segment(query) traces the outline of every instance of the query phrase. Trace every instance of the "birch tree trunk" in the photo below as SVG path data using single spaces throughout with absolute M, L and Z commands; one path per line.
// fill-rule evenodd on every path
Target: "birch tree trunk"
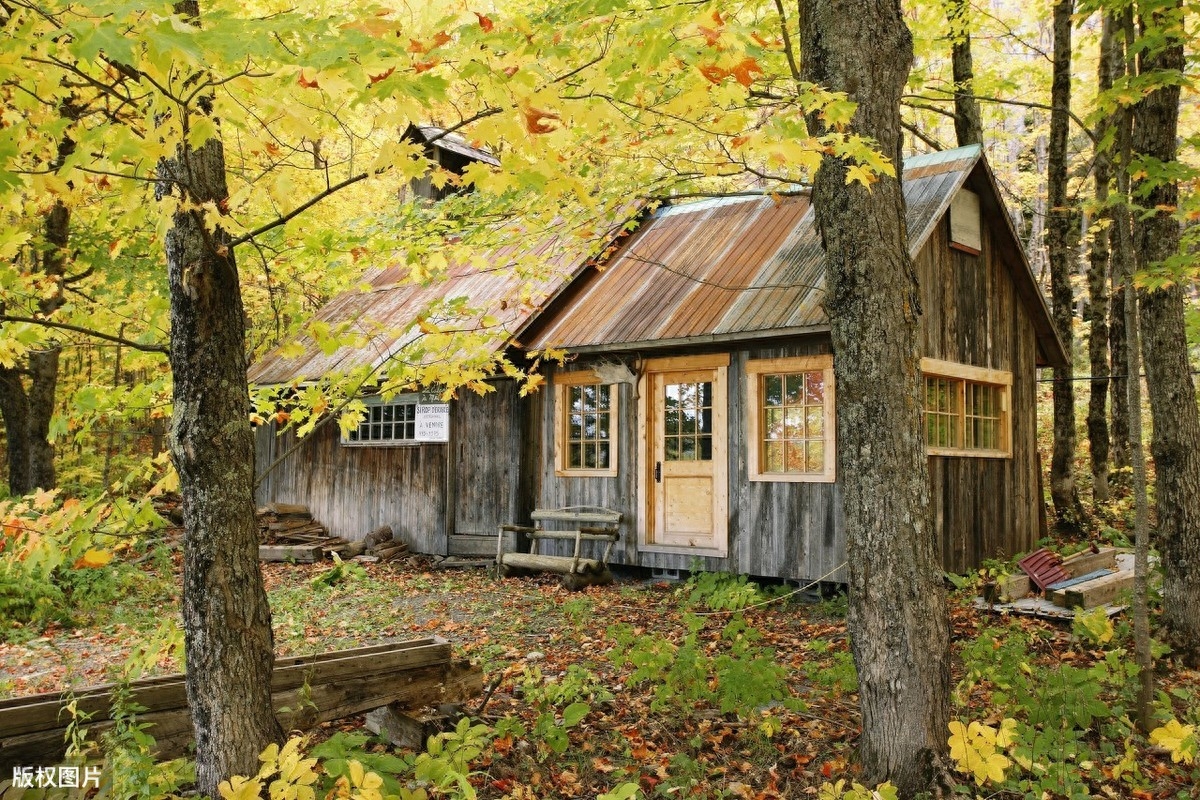
M 948 621 L 929 511 L 928 475 L 921 421 L 922 398 L 918 348 L 918 281 L 909 253 L 900 180 L 883 175 L 870 188 L 846 183 L 846 162 L 827 155 L 815 179 L 813 203 L 826 254 L 827 310 L 831 323 L 838 402 L 837 415 L 838 452 L 850 579 L 848 627 L 859 680 L 863 727 L 859 750 L 867 783 L 893 780 L 905 797 L 930 789 L 943 775 L 949 721 L 949 658 Z M 858 105 L 850 128 L 873 139 L 899 169 L 901 137 L 899 102 L 912 60 L 912 42 L 896 0 L 802 0 L 801 5 L 802 78 L 848 94 Z

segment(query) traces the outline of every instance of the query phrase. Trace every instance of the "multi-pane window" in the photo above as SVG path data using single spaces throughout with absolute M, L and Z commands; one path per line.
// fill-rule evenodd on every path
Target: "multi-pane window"
M 960 448 L 961 388 L 962 381 L 938 376 L 925 376 L 925 410 L 926 442 L 929 447 Z
M 751 451 L 750 476 L 753 480 L 832 481 L 834 476 L 833 401 L 832 359 L 826 356 L 748 361 L 747 368 L 749 386 Z
M 416 414 L 417 396 L 398 396 L 387 403 L 372 397 L 367 399 L 364 414 L 357 427 L 344 436 L 343 444 L 382 444 L 416 441 Z
M 597 383 L 563 387 L 567 394 L 568 413 L 566 438 L 567 448 L 567 468 L 572 469 L 607 469 L 611 461 L 611 386 Z
M 931 454 L 1007 456 L 1010 452 L 1009 436 L 1009 396 L 1011 385 L 1011 373 L 928 359 L 922 359 L 925 391 L 925 442 Z
M 664 461 L 712 461 L 713 409 L 713 386 L 711 381 L 671 383 L 664 385 L 665 406 L 664 411 Z
M 616 456 L 617 386 L 599 382 L 591 371 L 574 373 L 564 373 L 555 377 L 556 395 L 556 470 L 561 474 L 598 475 L 613 475 L 616 470 Z

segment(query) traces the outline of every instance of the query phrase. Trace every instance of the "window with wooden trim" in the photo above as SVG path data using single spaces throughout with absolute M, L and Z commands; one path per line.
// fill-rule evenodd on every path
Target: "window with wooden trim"
M 832 482 L 835 477 L 836 454 L 834 432 L 834 384 L 831 355 L 748 361 L 746 366 L 748 390 L 747 406 L 749 455 L 748 462 L 750 480 Z
M 927 452 L 934 455 L 959 455 L 993 457 L 1011 456 L 1011 426 L 1010 403 L 1012 377 L 1010 372 L 987 369 L 932 359 L 922 359 L 925 396 L 924 421 Z
M 363 399 L 365 406 L 364 414 L 357 427 L 342 436 L 342 445 L 382 445 L 415 443 L 417 439 L 416 434 L 416 411 L 419 395 L 410 394 L 397 396 L 386 402 L 379 397 L 368 397 Z
M 592 371 L 562 373 L 555 376 L 555 474 L 567 476 L 613 476 L 617 474 L 617 435 L 618 385 L 601 383 Z

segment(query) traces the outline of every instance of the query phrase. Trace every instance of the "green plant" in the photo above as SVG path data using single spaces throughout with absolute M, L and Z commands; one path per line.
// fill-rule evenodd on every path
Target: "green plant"
M 693 607 L 703 606 L 713 611 L 738 611 L 766 599 L 756 583 L 749 581 L 748 576 L 711 572 L 694 572 L 688 579 L 686 586 L 689 591 L 688 602 Z
M 194 765 L 184 758 L 161 762 L 154 756 L 155 739 L 148 731 L 153 725 L 139 721 L 138 716 L 145 708 L 133 702 L 130 685 L 122 682 L 113 690 L 110 717 L 114 725 L 100 736 L 100 744 L 107 763 L 106 778 L 110 785 L 110 793 L 112 797 L 152 799 L 172 794 L 194 781 Z
M 634 669 L 626 680 L 630 686 L 649 682 L 655 688 L 651 709 L 658 711 L 670 708 L 690 715 L 698 705 L 715 706 L 725 713 L 735 712 L 745 716 L 758 707 L 787 698 L 786 669 L 776 662 L 773 650 L 757 645 L 762 635 L 739 618 L 734 618 L 723 629 L 720 636 L 722 646 L 714 657 L 700 634 L 706 623 L 705 618 L 685 613 L 686 633 L 678 644 L 654 637 L 636 634 L 629 625 L 614 626 L 608 630 L 616 645 L 609 655 L 619 668 L 630 664 Z

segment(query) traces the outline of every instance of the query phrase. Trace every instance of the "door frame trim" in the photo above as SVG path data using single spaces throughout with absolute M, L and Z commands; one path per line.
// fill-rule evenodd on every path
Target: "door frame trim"
M 730 437 L 728 379 L 729 352 L 693 356 L 682 356 L 646 359 L 639 365 L 636 455 L 638 466 L 636 477 L 637 491 L 637 547 L 640 552 L 674 554 L 716 558 L 728 558 L 729 441 Z M 714 437 L 714 457 L 717 451 L 716 438 L 719 431 L 722 438 L 721 458 L 713 458 L 714 514 L 713 547 L 694 547 L 658 544 L 649 541 L 650 528 L 653 523 L 651 508 L 653 443 L 650 439 L 652 382 L 654 374 L 710 368 L 714 371 L 714 400 L 713 415 Z

